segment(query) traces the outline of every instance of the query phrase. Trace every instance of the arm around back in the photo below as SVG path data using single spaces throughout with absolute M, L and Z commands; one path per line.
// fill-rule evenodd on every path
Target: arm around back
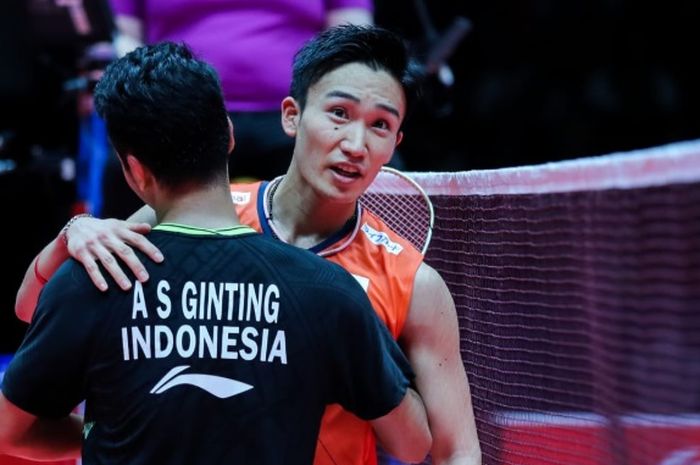
M 99 219 L 86 216 L 70 220 L 68 228 L 63 228 L 56 238 L 46 245 L 28 267 L 16 296 L 15 313 L 20 320 L 27 322 L 31 321 L 40 293 L 47 281 L 67 258 L 73 257 L 82 263 L 95 286 L 102 290 L 106 290 L 108 285 L 98 261 L 123 290 L 131 289 L 131 284 L 121 267 L 117 257 L 129 268 L 140 281 L 146 281 L 148 277 L 143 266 L 134 252 L 132 247 L 139 249 L 148 255 L 152 260 L 159 262 L 164 260 L 158 249 L 149 242 L 143 235 L 150 231 L 151 225 L 155 224 L 155 217 L 151 209 L 144 207 L 125 221 L 114 219 Z
M 21 409 L 8 400 L 4 395 L 0 392 L 0 455 L 8 455 L 36 461 L 76 459 L 80 457 L 81 445 L 82 418 L 76 415 L 71 415 L 58 419 L 45 419 L 39 418 Z
M 47 244 L 42 250 L 32 261 L 25 273 L 24 277 L 16 296 L 15 309 L 16 316 L 21 320 L 25 322 L 30 322 L 34 313 L 39 294 L 48 280 L 60 266 L 62 263 L 70 257 L 67 247 L 60 235 Z
M 415 390 L 408 388 L 404 397 L 400 404 L 387 415 L 371 421 L 375 433 L 384 450 L 402 462 L 411 463 L 418 463 L 423 461 L 430 449 L 432 441 L 427 415 L 423 401 L 420 396 Z
M 88 343 L 97 337 L 96 323 L 101 321 L 96 312 L 84 312 L 83 302 L 87 308 L 95 308 L 84 298 L 89 290 L 94 296 L 101 297 L 99 291 L 84 287 L 88 282 L 86 275 L 79 279 L 72 272 L 70 263 L 61 266 L 42 294 L 38 304 L 37 316 L 30 326 L 21 345 L 15 353 L 4 375 L 0 400 L 0 453 L 37 460 L 53 460 L 75 458 L 80 456 L 82 424 L 82 418 L 71 413 L 83 398 L 83 374 L 92 354 Z M 81 318 L 84 313 L 90 318 Z

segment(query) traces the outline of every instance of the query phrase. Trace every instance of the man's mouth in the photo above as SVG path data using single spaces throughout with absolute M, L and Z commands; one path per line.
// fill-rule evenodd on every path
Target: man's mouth
M 341 167 L 337 166 L 334 166 L 330 169 L 337 174 L 343 177 L 349 178 L 356 179 L 361 177 L 361 173 L 356 169 L 352 167 L 346 166 Z

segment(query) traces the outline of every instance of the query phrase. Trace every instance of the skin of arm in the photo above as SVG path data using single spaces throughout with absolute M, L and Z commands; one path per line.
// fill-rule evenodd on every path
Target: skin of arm
M 409 387 L 402 402 L 388 414 L 371 422 L 377 438 L 387 452 L 401 461 L 407 463 L 418 463 L 423 461 L 430 449 L 432 440 L 425 407 L 419 394 Z
M 53 461 L 75 459 L 79 458 L 81 454 L 81 438 L 83 423 L 81 415 L 72 415 L 59 419 L 47 419 L 39 418 L 21 409 L 13 404 L 0 393 L 0 455 L 4 454 L 37 461 Z
M 34 312 L 38 299 L 39 294 L 45 284 L 37 275 L 38 272 L 44 279 L 50 278 L 63 262 L 70 257 L 65 243 L 59 235 L 43 248 L 41 252 L 33 259 L 25 273 L 24 277 L 16 296 L 15 309 L 16 316 L 21 320 L 25 322 L 30 322 Z
M 422 264 L 417 272 L 407 320 L 399 340 L 416 374 L 416 385 L 426 407 L 432 436 L 431 457 L 434 465 L 478 465 L 482 463 L 468 380 L 460 354 L 460 340 L 458 320 L 453 299 L 444 281 L 436 271 L 426 264 Z
M 159 250 L 148 241 L 143 235 L 149 232 L 156 216 L 150 208 L 144 206 L 125 221 L 113 219 L 100 219 L 89 217 L 81 217 L 74 221 L 66 231 L 62 230 L 56 238 L 46 245 L 28 267 L 16 296 L 15 313 L 20 320 L 29 322 L 33 316 L 40 292 L 44 285 L 37 273 L 44 279 L 49 279 L 65 260 L 72 256 L 83 264 L 96 287 L 104 291 L 108 285 L 97 263 L 99 261 L 105 269 L 115 280 L 124 291 L 130 289 L 132 284 L 122 270 L 116 257 L 123 261 L 139 280 L 145 282 L 148 278 L 145 269 L 134 252 L 132 246 L 142 251 L 155 261 L 160 262 L 164 259 Z

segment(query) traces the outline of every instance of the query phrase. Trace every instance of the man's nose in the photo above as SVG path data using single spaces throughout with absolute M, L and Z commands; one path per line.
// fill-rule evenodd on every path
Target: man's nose
M 349 155 L 355 157 L 365 156 L 367 153 L 367 130 L 363 124 L 359 123 L 355 123 L 347 126 L 343 135 L 343 138 L 340 144 L 340 148 Z

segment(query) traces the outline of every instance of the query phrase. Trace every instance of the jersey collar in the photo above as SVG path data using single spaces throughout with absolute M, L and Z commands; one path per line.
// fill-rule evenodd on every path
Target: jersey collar
M 155 231 L 159 231 L 174 232 L 194 236 L 225 236 L 230 237 L 253 233 L 257 232 L 248 226 L 242 225 L 224 228 L 214 228 L 212 229 L 174 223 L 162 223 L 157 225 L 152 229 Z
M 336 253 L 345 248 L 351 243 L 359 230 L 360 218 L 362 214 L 361 207 L 358 202 L 356 216 L 356 221 L 354 223 L 347 223 L 339 230 L 319 243 L 307 249 L 316 254 L 323 256 L 327 256 Z M 257 208 L 258 216 L 263 234 L 278 240 L 284 241 L 276 235 L 268 221 L 269 215 L 267 208 L 267 197 L 271 181 L 262 181 L 259 189 L 259 193 L 257 197 Z

